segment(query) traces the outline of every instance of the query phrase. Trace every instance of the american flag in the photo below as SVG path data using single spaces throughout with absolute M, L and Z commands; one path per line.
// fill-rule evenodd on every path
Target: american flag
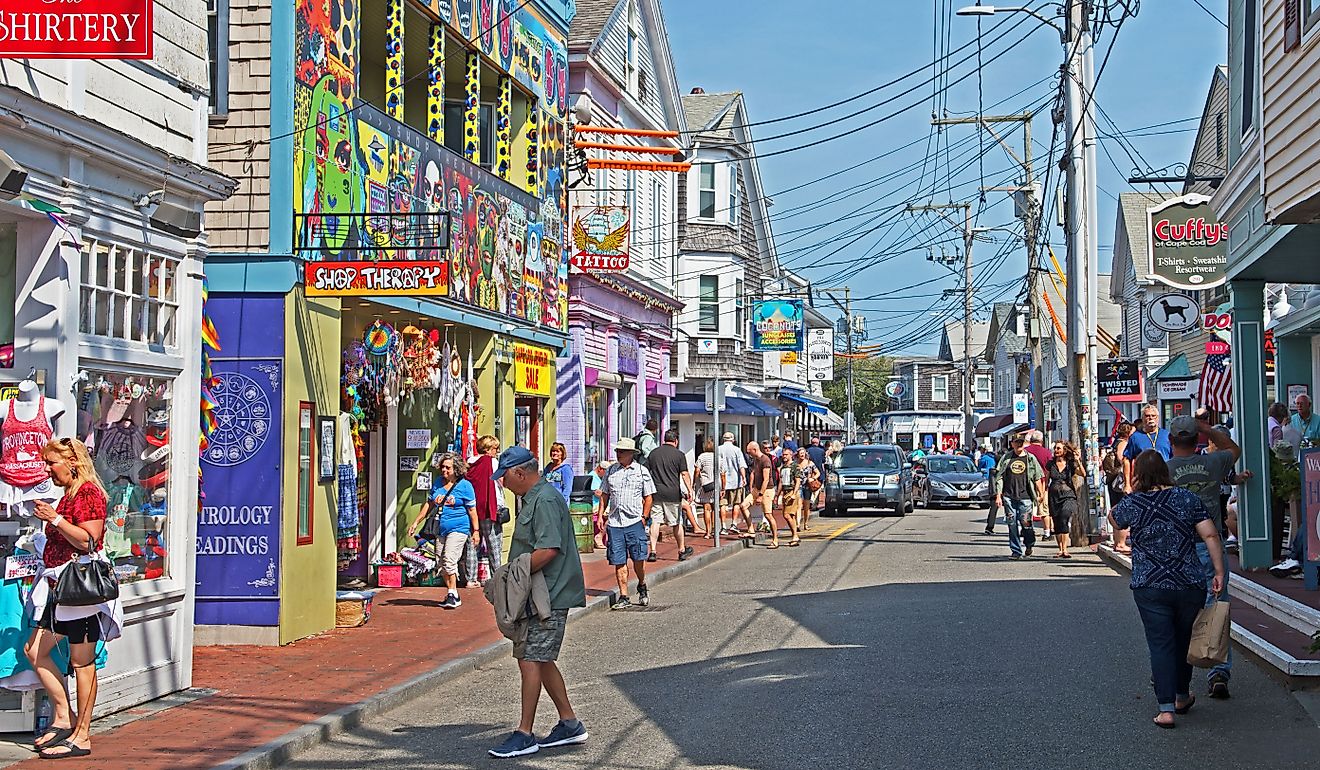
M 1201 406 L 1220 412 L 1232 412 L 1232 380 L 1230 355 L 1222 353 L 1208 355 L 1201 375 L 1198 396 Z

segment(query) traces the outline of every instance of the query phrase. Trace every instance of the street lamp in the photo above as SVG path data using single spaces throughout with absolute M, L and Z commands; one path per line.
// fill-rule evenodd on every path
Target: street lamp
M 984 17 L 991 16 L 1001 13 L 1021 12 L 1032 16 L 1038 20 L 1056 29 L 1063 35 L 1065 30 L 1054 21 L 1040 14 L 1032 8 L 1025 6 L 1001 7 L 989 5 L 974 5 L 964 7 L 956 10 L 954 15 L 968 17 Z

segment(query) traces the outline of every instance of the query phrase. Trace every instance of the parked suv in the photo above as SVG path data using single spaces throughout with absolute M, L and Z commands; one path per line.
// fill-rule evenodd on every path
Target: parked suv
M 897 445 L 849 445 L 833 458 L 833 463 L 826 466 L 824 516 L 840 515 L 849 510 L 891 508 L 901 516 L 913 510 L 912 465 L 905 460 L 905 452 Z

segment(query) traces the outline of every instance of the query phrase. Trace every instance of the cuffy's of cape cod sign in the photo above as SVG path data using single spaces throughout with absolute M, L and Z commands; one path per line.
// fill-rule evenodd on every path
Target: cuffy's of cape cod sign
M 0 58 L 121 59 L 151 59 L 153 55 L 153 0 L 0 0 Z

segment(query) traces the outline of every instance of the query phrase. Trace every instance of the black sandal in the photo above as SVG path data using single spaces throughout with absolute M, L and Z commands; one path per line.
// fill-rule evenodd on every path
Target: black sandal
M 57 745 L 71 737 L 74 731 L 73 727 L 66 728 L 50 727 L 47 731 L 40 736 L 33 743 L 34 749 L 39 751 L 47 747 Z M 43 742 L 37 743 L 41 738 L 45 738 L 48 736 L 52 736 Z
M 1194 696 L 1180 707 L 1175 704 L 1175 709 L 1174 713 L 1180 715 L 1184 715 L 1188 713 L 1196 703 L 1196 697 Z
M 39 753 L 40 759 L 53 759 L 76 758 L 90 756 L 93 752 L 89 749 L 84 749 L 66 739 L 56 744 L 48 744 L 44 745 Z M 53 754 L 47 753 L 48 750 L 53 748 L 65 748 L 69 751 Z

